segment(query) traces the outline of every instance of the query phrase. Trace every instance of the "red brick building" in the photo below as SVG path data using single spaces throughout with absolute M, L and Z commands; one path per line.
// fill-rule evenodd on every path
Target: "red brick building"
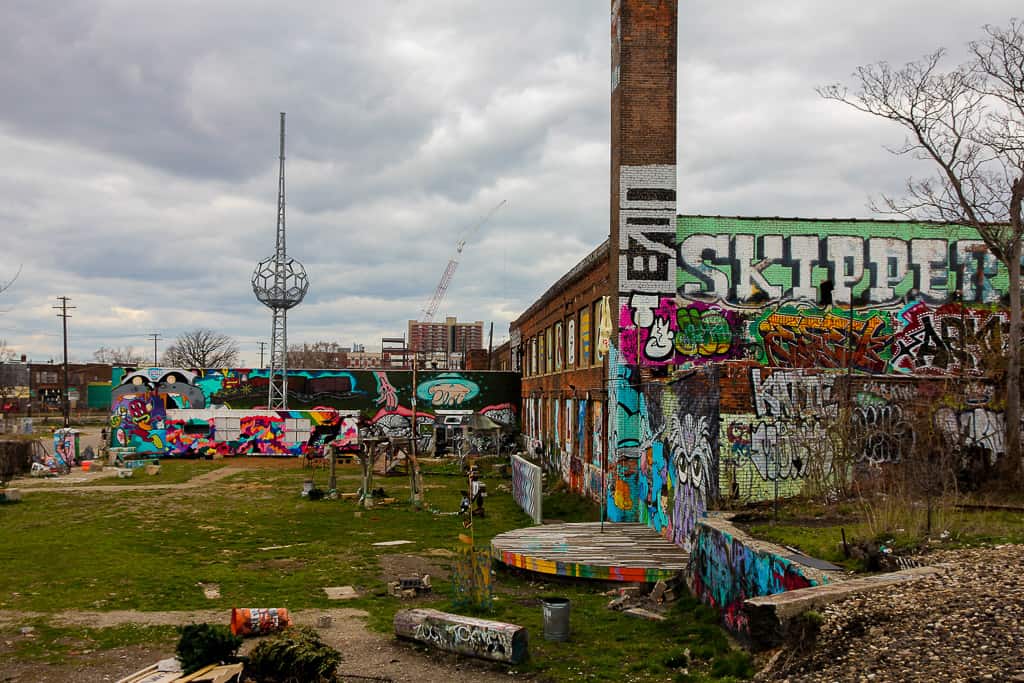
M 607 240 L 555 283 L 511 325 L 510 363 L 522 372 L 522 430 L 532 452 L 559 459 L 560 470 L 590 495 L 599 495 L 593 485 L 599 482 L 605 432 L 606 388 L 602 379 L 607 376 L 604 356 L 596 351 L 603 297 L 609 294 L 610 281 L 608 266 L 609 245 Z

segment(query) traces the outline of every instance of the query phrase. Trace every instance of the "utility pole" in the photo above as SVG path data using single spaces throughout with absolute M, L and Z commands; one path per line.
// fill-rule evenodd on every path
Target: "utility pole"
M 494 328 L 493 321 L 491 321 L 489 331 L 488 348 L 487 365 L 487 369 L 492 371 L 493 334 L 493 330 Z
M 412 367 L 411 404 L 412 413 L 411 420 L 410 463 L 409 469 L 410 477 L 410 502 L 417 510 L 423 503 L 422 480 L 420 476 L 420 468 L 418 460 L 418 451 L 417 440 L 418 436 L 417 419 L 418 360 L 418 350 L 414 350 Z
M 158 365 L 158 355 L 157 342 L 160 337 L 160 333 L 152 333 L 148 335 L 152 340 L 153 342 L 153 365 L 156 366 Z
M 256 343 L 258 343 L 260 347 L 260 356 L 259 367 L 262 368 L 264 367 L 264 351 L 266 346 L 266 342 L 261 341 Z
M 68 309 L 74 310 L 76 307 L 68 305 L 69 298 L 65 296 L 60 296 L 56 298 L 62 303 L 52 308 L 62 311 L 56 316 L 63 319 L 63 408 L 64 428 L 70 428 L 70 408 L 68 378 L 68 351 L 67 320 L 70 316 Z

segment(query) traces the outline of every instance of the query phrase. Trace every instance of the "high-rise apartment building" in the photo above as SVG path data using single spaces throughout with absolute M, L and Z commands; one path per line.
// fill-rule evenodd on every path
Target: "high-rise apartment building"
M 483 348 L 483 322 L 461 323 L 454 317 L 448 317 L 442 322 L 421 322 L 413 320 L 408 321 L 408 349 L 415 352 L 442 353 L 461 353 Z

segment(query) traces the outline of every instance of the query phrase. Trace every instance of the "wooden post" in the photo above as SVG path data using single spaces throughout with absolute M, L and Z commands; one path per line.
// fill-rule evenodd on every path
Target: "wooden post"
M 376 457 L 376 449 L 382 439 L 370 438 L 363 441 L 363 447 L 360 452 L 360 461 L 362 468 L 362 503 L 364 508 L 369 509 L 373 507 L 372 493 L 373 477 L 373 467 Z
M 330 472 L 328 486 L 328 490 L 337 490 L 336 465 L 336 459 L 337 461 L 336 453 L 337 449 L 335 445 L 332 443 L 327 446 L 330 459 Z

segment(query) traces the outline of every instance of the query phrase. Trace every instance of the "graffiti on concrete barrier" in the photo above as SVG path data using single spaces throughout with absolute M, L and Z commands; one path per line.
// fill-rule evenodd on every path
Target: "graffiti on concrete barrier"
M 519 506 L 537 524 L 542 523 L 542 487 L 543 475 L 542 468 L 526 460 L 518 455 L 513 455 L 511 459 L 512 481 L 512 492 L 513 498 Z
M 771 552 L 754 549 L 729 533 L 703 523 L 697 528 L 691 553 L 689 583 L 696 597 L 721 612 L 726 627 L 735 633 L 745 635 L 749 633 L 749 624 L 743 608 L 744 600 L 817 585 L 817 581 L 806 576 L 803 569 L 789 560 Z

